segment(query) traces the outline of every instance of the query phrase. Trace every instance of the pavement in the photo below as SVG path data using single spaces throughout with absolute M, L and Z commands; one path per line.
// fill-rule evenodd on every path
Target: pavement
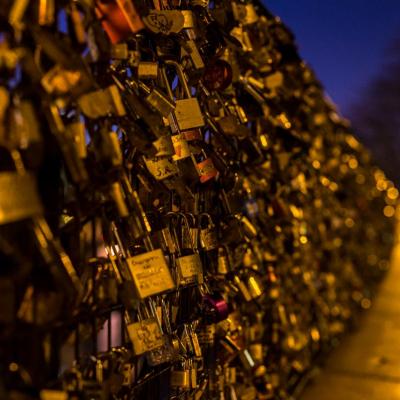
M 372 307 L 360 317 L 359 328 L 345 337 L 339 347 L 332 352 L 321 371 L 309 384 L 299 400 L 400 400 L 400 245 L 397 245 L 393 251 L 392 266 L 380 287 Z

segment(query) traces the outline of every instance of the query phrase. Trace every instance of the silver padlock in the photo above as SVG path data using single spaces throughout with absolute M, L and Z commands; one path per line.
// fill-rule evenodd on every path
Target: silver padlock
M 190 90 L 187 82 L 181 67 L 177 62 L 168 59 L 165 64 L 174 68 L 178 77 L 180 85 L 186 97 L 182 99 L 176 99 L 176 107 L 173 113 L 175 120 L 170 121 L 172 126 L 175 121 L 180 131 L 190 130 L 190 129 L 203 127 L 205 124 L 200 106 L 197 98 L 191 96 Z M 169 82 L 165 81 L 166 88 L 172 100 L 174 96 L 170 87 Z M 164 80 L 166 77 L 166 73 L 164 73 Z

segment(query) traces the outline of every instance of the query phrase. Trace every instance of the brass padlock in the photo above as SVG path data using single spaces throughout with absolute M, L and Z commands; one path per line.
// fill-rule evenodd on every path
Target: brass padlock
M 244 25 L 249 25 L 254 23 L 258 21 L 259 15 L 256 10 L 253 4 L 249 3 L 250 4 L 240 4 L 236 2 L 232 2 L 232 10 L 234 18 L 241 24 Z
M 181 88 L 187 98 L 181 99 L 176 99 L 176 108 L 173 113 L 180 131 L 189 130 L 195 128 L 203 127 L 205 124 L 202 112 L 197 98 L 191 97 L 191 95 L 189 87 L 181 67 L 177 62 L 170 60 L 166 60 L 166 65 L 173 67 L 178 77 Z M 173 99 L 173 95 L 168 82 L 165 82 L 171 98 Z
M 134 282 L 137 292 L 139 298 L 143 299 L 175 288 L 175 285 L 163 253 L 161 249 L 157 249 L 146 253 L 131 257 L 127 259 L 128 266 Z
M 141 79 L 152 79 L 156 80 L 158 76 L 158 72 L 159 68 L 157 62 L 148 62 L 141 61 L 138 65 L 138 78 Z
M 173 160 L 177 161 L 191 156 L 191 151 L 188 143 L 183 133 L 180 134 L 172 135 L 171 138 L 175 153 L 173 157 Z
M 0 225 L 18 221 L 26 218 L 30 218 L 41 215 L 43 211 L 42 204 L 37 187 L 35 176 L 28 173 L 21 175 L 14 172 L 0 172 Z
M 118 116 L 124 116 L 126 113 L 121 97 L 118 87 L 115 85 L 110 85 L 109 87 L 91 92 L 80 96 L 77 101 L 82 113 L 89 118 L 95 118 L 104 117 L 110 114 Z
M 165 338 L 160 330 L 155 318 L 151 317 L 134 323 L 128 324 L 127 327 L 128 334 L 133 346 L 133 351 L 135 355 L 139 355 L 157 348 L 163 346 Z
M 242 281 L 238 275 L 235 275 L 233 280 L 235 285 L 237 289 L 240 293 L 245 301 L 248 302 L 252 300 L 252 297 L 250 292 L 248 288 L 244 282 Z
M 217 267 L 217 274 L 224 275 L 231 271 L 230 262 L 230 255 L 227 246 L 220 246 L 219 248 L 218 246 Z
M 144 161 L 148 170 L 153 177 L 157 180 L 164 180 L 173 176 L 179 174 L 179 170 L 177 166 L 171 159 L 167 157 L 163 157 L 149 158 L 144 157 Z
M 170 383 L 172 387 L 176 387 L 184 389 L 189 389 L 191 386 L 191 380 L 190 371 L 189 369 L 179 370 L 175 369 L 171 371 L 170 379 Z
M 66 133 L 74 144 L 76 148 L 77 153 L 80 158 L 87 158 L 87 151 L 85 137 L 85 126 L 82 121 L 78 121 L 69 124 L 65 126 Z
M 181 56 L 182 60 L 187 59 L 189 59 L 194 70 L 198 71 L 202 71 L 204 69 L 205 65 L 198 48 L 194 40 L 189 40 L 184 43 L 184 44 L 181 49 Z

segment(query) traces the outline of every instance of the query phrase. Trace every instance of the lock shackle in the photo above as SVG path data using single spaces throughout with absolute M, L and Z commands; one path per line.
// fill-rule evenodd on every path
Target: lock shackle
M 165 63 L 168 66 L 172 66 L 175 70 L 177 74 L 180 83 L 187 97 L 188 98 L 192 98 L 191 93 L 188 84 L 181 66 L 178 62 L 171 60 L 166 60 Z M 166 83 L 168 84 L 168 79 Z
M 185 229 L 186 228 L 189 240 L 190 246 L 193 251 L 195 250 L 195 245 L 194 247 L 193 239 L 191 235 L 190 226 L 187 215 L 186 214 L 182 212 L 178 212 L 178 219 L 184 220 L 183 221 Z
M 206 212 L 203 212 L 198 215 L 198 225 L 201 230 L 202 228 L 202 220 L 203 222 L 205 218 L 207 220 L 209 228 L 210 227 L 215 227 L 215 225 L 210 214 Z
M 180 243 L 177 233 L 176 228 L 178 227 L 179 217 L 178 213 L 173 211 L 168 211 L 165 216 L 169 221 L 168 228 L 170 229 L 171 235 L 172 238 L 175 243 L 175 249 L 176 247 L 178 258 L 182 255 Z

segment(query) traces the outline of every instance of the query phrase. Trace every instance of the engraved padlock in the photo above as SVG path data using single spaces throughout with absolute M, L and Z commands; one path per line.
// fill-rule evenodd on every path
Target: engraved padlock
M 135 286 L 138 298 L 142 299 L 176 288 L 164 255 L 161 249 L 156 249 L 132 257 L 128 257 L 127 264 Z
M 129 338 L 132 344 L 134 354 L 139 355 L 156 349 L 164 345 L 165 338 L 156 320 L 156 318 L 148 315 L 143 315 L 139 310 L 138 315 L 138 322 L 133 322 L 125 315 L 126 322 L 126 326 Z

